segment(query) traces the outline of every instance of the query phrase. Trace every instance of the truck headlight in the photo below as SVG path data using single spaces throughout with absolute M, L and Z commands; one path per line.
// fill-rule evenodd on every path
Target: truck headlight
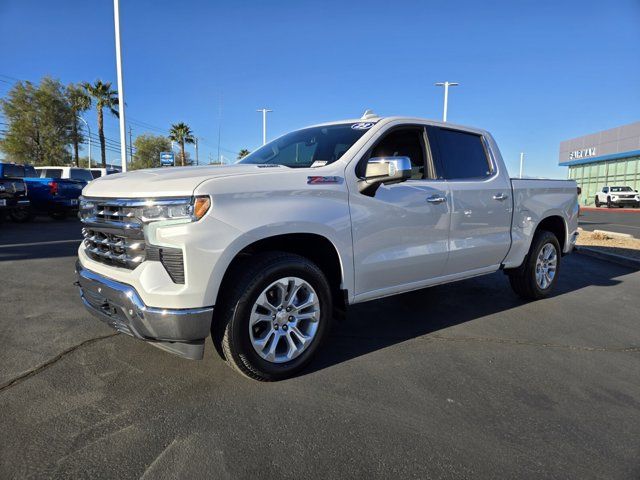
M 194 221 L 200 220 L 208 211 L 211 205 L 210 197 L 206 196 L 197 196 L 189 199 L 175 200 L 165 200 L 161 199 L 149 201 L 147 204 L 139 207 L 129 207 L 135 211 L 134 216 L 145 223 L 157 221 L 177 220 Z
M 150 223 L 154 222 L 167 221 L 194 222 L 200 220 L 211 209 L 211 200 L 209 196 L 201 196 L 178 198 L 136 199 L 95 199 L 80 197 L 79 216 L 82 221 L 90 221 L 107 222 L 112 221 Z

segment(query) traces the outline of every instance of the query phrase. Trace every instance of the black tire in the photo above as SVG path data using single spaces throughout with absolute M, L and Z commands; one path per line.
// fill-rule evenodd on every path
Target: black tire
M 537 232 L 534 236 L 530 250 L 522 266 L 507 272 L 511 286 L 515 293 L 524 299 L 529 300 L 537 300 L 548 297 L 551 293 L 557 281 L 560 270 L 561 258 L 561 249 L 557 238 L 553 233 L 542 230 Z M 557 263 L 554 277 L 548 287 L 543 289 L 536 283 L 536 262 L 539 254 L 543 247 L 550 243 L 556 248 Z
M 595 200 L 595 207 L 598 208 L 602 205 L 601 204 L 598 197 L 596 195 Z
M 308 364 L 329 333 L 332 316 L 332 300 L 330 287 L 323 273 L 317 265 L 302 256 L 281 252 L 269 252 L 250 256 L 230 272 L 231 278 L 225 283 L 227 290 L 218 295 L 221 300 L 214 310 L 212 337 L 216 349 L 231 367 L 249 378 L 262 381 L 276 381 L 294 376 Z M 249 333 L 249 320 L 252 308 L 256 299 L 271 283 L 288 276 L 296 276 L 309 283 L 316 292 L 320 303 L 320 315 L 318 328 L 311 343 L 299 356 L 288 362 L 282 363 L 272 363 L 260 357 L 252 345 Z
M 13 222 L 18 223 L 26 223 L 32 221 L 34 217 L 33 211 L 28 207 L 24 208 L 21 208 L 13 210 L 10 215 Z
M 607 208 L 612 208 L 613 206 L 612 202 L 611 201 L 610 197 L 607 197 Z

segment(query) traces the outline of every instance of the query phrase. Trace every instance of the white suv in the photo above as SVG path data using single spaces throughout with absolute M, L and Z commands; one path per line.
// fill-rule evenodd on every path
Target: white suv
M 614 206 L 623 207 L 628 206 L 636 208 L 640 207 L 640 196 L 637 191 L 628 186 L 604 186 L 600 191 L 595 194 L 595 206 L 598 207 L 605 205 L 609 208 Z

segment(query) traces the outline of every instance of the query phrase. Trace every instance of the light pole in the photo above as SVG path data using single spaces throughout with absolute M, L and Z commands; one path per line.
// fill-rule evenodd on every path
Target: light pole
M 80 119 L 85 125 L 88 131 L 88 144 L 89 168 L 91 168 L 92 162 L 92 155 L 91 157 L 92 150 L 91 135 L 91 131 L 89 125 L 85 119 L 81 116 L 77 115 L 78 119 Z
M 118 90 L 119 112 L 120 139 L 121 147 L 121 156 L 122 172 L 127 172 L 126 139 L 125 105 L 122 67 L 120 33 L 119 6 L 119 0 L 114 0 L 114 14 L 115 36 L 116 57 L 117 77 Z
M 525 155 L 522 151 L 520 154 L 520 165 L 519 178 L 523 178 L 524 160 L 524 155 Z
M 266 143 L 266 123 L 267 113 L 274 111 L 264 108 L 260 109 L 258 109 L 257 112 L 262 112 L 263 120 L 263 145 L 267 144 Z
M 435 83 L 435 86 L 443 86 L 444 88 L 444 101 L 443 118 L 443 122 L 447 121 L 448 99 L 448 91 L 449 87 L 456 86 L 460 84 L 456 82 L 451 82 L 445 81 L 447 82 L 441 82 Z

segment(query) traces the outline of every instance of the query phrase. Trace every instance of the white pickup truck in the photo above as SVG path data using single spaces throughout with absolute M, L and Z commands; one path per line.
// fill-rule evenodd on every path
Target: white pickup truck
M 76 267 L 81 297 L 89 311 L 118 330 L 187 358 L 202 359 L 205 340 L 210 334 L 218 352 L 238 371 L 254 379 L 275 380 L 289 377 L 304 367 L 327 337 L 330 325 L 351 304 L 503 270 L 517 294 L 529 300 L 547 297 L 558 280 L 561 257 L 571 251 L 576 240 L 578 215 L 577 186 L 574 181 L 510 179 L 493 137 L 483 130 L 414 118 L 370 117 L 318 125 L 289 133 L 261 147 L 235 165 L 144 170 L 102 177 L 85 186 L 80 211 L 84 238 Z

